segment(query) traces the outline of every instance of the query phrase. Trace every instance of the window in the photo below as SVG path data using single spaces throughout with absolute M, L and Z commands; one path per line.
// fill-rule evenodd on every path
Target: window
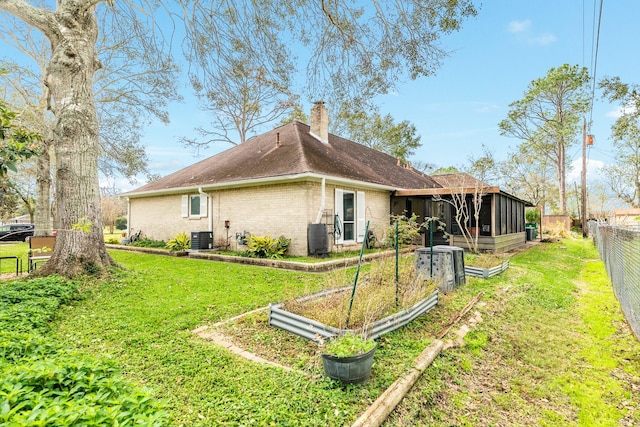
M 192 195 L 191 194 L 189 203 L 190 205 L 190 216 L 200 216 L 200 195 Z
M 354 240 L 355 222 L 354 211 L 355 213 L 355 197 L 353 192 L 346 192 L 346 190 L 343 194 L 343 209 L 342 214 L 344 231 L 343 232 L 343 240 Z
M 357 192 L 339 189 L 335 189 L 335 213 L 338 218 L 336 223 L 339 227 L 340 234 L 335 242 L 340 243 L 357 241 L 358 242 L 363 242 L 366 224 L 365 219 L 365 192 Z
M 200 194 L 195 195 L 182 195 L 182 218 L 199 218 L 207 216 L 207 196 Z

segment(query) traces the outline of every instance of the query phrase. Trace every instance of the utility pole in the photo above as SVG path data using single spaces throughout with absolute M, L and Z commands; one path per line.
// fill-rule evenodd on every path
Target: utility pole
M 586 164 L 587 166 L 586 157 L 587 136 L 586 131 L 586 118 L 584 118 L 583 121 L 582 161 L 581 183 L 582 185 L 582 204 L 581 215 L 582 231 L 583 237 L 587 237 L 588 232 L 587 225 L 587 199 L 586 176 Z

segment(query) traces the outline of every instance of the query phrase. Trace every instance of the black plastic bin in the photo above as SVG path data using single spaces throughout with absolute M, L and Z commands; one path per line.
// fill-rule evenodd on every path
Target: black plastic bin
M 536 229 L 533 227 L 527 227 L 525 228 L 526 232 L 526 241 L 531 241 L 535 239 L 535 237 Z

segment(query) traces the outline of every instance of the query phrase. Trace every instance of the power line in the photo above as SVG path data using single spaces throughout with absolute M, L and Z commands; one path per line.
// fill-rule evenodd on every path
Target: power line
M 592 86 L 590 103 L 589 120 L 589 127 L 590 129 L 593 117 L 593 105 L 595 94 L 596 83 L 597 67 L 599 44 L 600 33 L 602 16 L 603 4 L 603 0 L 600 0 L 599 12 L 597 22 L 597 29 L 595 39 L 595 43 L 591 46 L 595 46 L 595 51 L 593 55 L 592 66 L 593 71 L 592 76 L 593 81 Z M 595 23 L 595 2 L 594 4 L 594 25 Z

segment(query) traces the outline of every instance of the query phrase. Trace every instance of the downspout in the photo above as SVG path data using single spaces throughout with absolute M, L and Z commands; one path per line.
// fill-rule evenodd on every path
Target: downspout
M 209 220 L 208 223 L 208 231 L 213 231 L 213 224 L 212 199 L 207 193 L 203 192 L 202 187 L 198 187 L 198 193 L 203 196 L 206 197 L 207 203 L 207 212 Z
M 323 176 L 321 183 L 321 201 L 319 210 L 315 223 L 320 225 L 324 211 L 325 205 L 325 179 Z

